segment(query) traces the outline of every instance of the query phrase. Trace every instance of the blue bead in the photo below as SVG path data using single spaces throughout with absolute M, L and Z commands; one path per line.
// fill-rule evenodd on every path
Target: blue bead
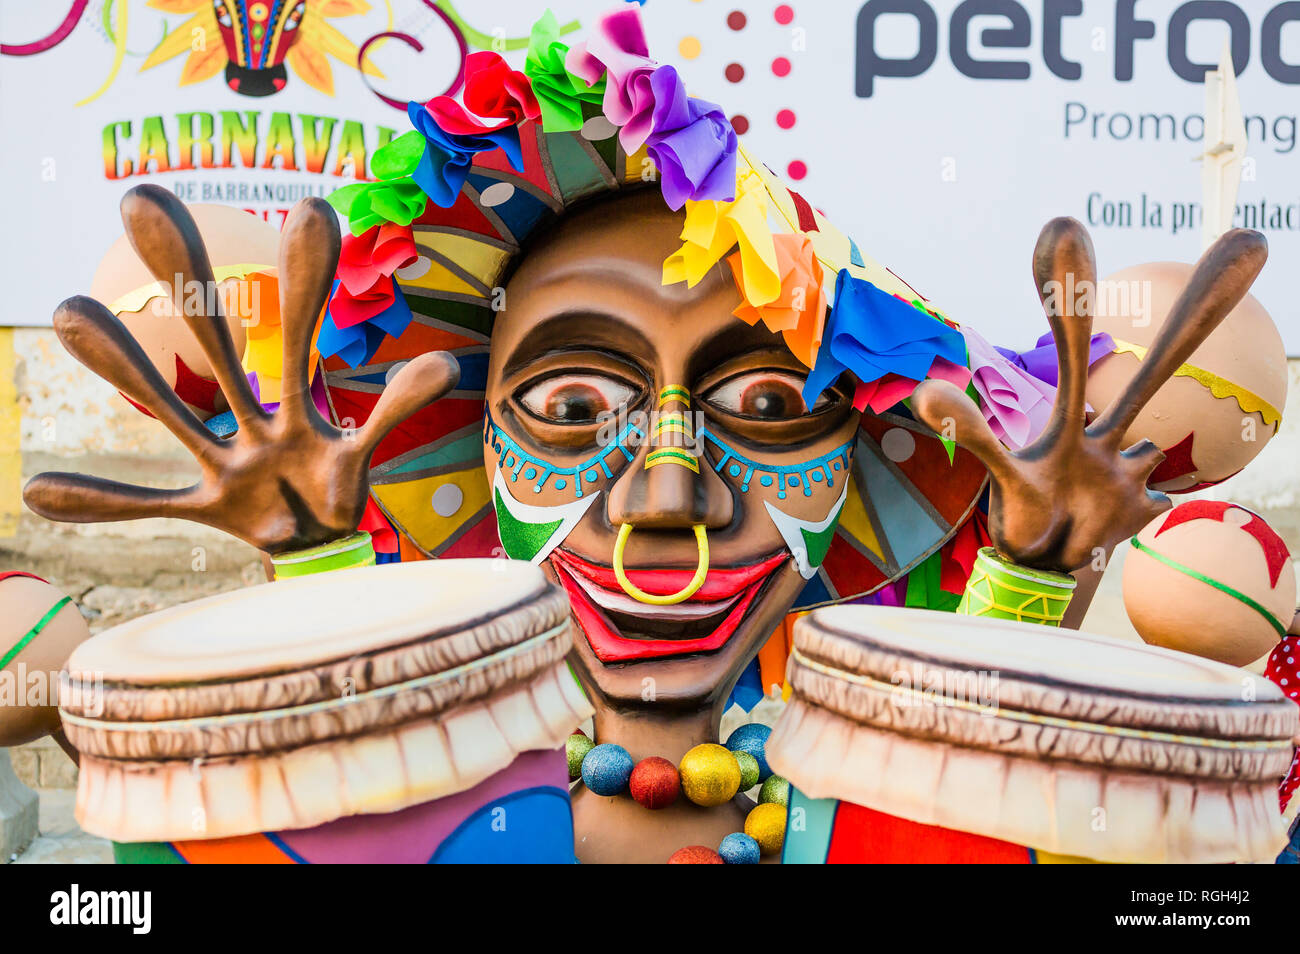
M 760 860 L 760 847 L 757 841 L 750 836 L 739 832 L 726 835 L 719 846 L 718 853 L 726 864 L 758 864 Z
M 773 773 L 765 758 L 765 746 L 772 729 L 760 723 L 750 723 L 739 727 L 730 734 L 725 744 L 726 748 L 733 751 L 744 751 L 753 756 L 759 764 L 760 781 L 767 779 Z
M 625 793 L 635 763 L 626 749 L 616 744 L 605 743 L 597 745 L 588 752 L 582 762 L 582 779 L 587 788 L 595 794 L 603 796 L 613 796 Z

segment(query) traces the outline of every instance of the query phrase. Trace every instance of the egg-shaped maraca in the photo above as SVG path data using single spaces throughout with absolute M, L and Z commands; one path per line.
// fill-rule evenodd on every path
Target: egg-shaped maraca
M 1134 421 L 1125 437 L 1125 447 L 1147 438 L 1163 450 L 1167 457 L 1152 475 L 1148 485 L 1163 492 L 1183 493 L 1222 482 L 1245 468 L 1277 432 L 1287 393 L 1286 350 L 1273 320 L 1257 299 L 1248 294 L 1159 390 Z M 1136 374 L 1159 331 L 1191 277 L 1194 266 L 1169 261 L 1130 267 L 1107 278 L 1098 290 L 1093 331 L 1110 333 L 1116 348 L 1093 365 L 1088 376 L 1087 400 L 1098 412 L 1106 408 Z
M 137 254 L 125 234 L 115 241 L 99 264 L 91 284 L 91 296 L 107 306 L 122 321 L 166 381 L 203 420 L 228 407 L 216 387 L 215 376 L 200 345 L 176 309 L 175 304 Z M 264 292 L 240 274 L 224 277 L 227 271 L 250 273 L 256 269 L 273 270 L 278 262 L 279 231 L 267 222 L 243 210 L 221 205 L 198 204 L 187 205 L 206 247 L 221 297 L 222 308 L 237 354 L 243 356 L 249 338 L 244 322 L 255 317 L 248 314 L 253 296 Z M 277 289 L 270 287 L 264 293 L 273 295 Z
M 89 638 L 89 630 L 77 606 L 56 588 L 43 580 L 25 573 L 0 573 L 0 747 L 16 746 L 43 737 L 59 728 L 58 693 L 58 675 L 74 648 Z
M 1248 665 L 1271 651 L 1291 623 L 1295 612 L 1296 578 L 1285 543 L 1259 516 L 1234 504 L 1212 501 L 1189 501 L 1156 518 L 1140 532 L 1123 565 L 1124 605 L 1137 632 L 1147 643 L 1187 652 L 1236 666 Z

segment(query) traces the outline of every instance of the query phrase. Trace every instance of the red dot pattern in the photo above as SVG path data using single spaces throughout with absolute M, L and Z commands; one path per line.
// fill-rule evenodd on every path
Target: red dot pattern
M 787 175 L 792 179 L 797 181 L 805 178 L 807 174 L 807 166 L 802 160 L 795 160 L 790 162 L 787 168 Z
M 725 72 L 726 79 L 732 83 L 739 83 L 745 77 L 745 71 L 742 65 L 738 63 L 731 63 L 726 67 Z
M 734 31 L 741 31 L 747 24 L 747 16 L 741 11 L 737 10 L 730 13 L 727 18 L 727 25 Z
M 796 124 L 796 115 L 791 109 L 782 109 L 777 113 L 776 120 L 779 127 L 783 129 L 790 129 Z
M 731 123 L 735 132 L 739 135 L 743 135 L 748 132 L 750 125 L 748 118 L 742 114 L 738 114 L 730 118 Z
M 791 71 L 792 65 L 789 59 L 785 57 L 778 57 L 773 60 L 771 68 L 773 73 L 778 77 L 786 77 Z
M 777 6 L 774 12 L 774 18 L 777 23 L 781 25 L 787 25 L 792 22 L 794 15 L 793 9 L 788 4 L 782 4 Z

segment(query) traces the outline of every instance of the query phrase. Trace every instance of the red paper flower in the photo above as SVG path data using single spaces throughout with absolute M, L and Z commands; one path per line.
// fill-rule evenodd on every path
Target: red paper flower
M 354 296 L 362 295 L 373 288 L 380 276 L 391 276 L 396 270 L 414 262 L 418 256 L 411 227 L 391 223 L 385 223 L 356 236 L 348 235 L 343 238 L 336 275 L 346 292 Z
M 466 59 L 465 83 L 462 93 L 463 106 L 449 96 L 437 96 L 425 105 L 442 130 L 453 135 L 477 135 L 515 125 L 540 116 L 540 107 L 526 75 L 512 68 L 499 54 L 488 51 L 472 53 Z M 469 112 L 494 122 L 485 123 L 468 114 L 466 108 Z

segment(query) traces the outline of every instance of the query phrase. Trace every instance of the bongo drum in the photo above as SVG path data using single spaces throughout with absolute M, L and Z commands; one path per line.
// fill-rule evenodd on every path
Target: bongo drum
M 887 607 L 841 606 L 816 610 L 796 624 L 788 674 L 793 696 L 767 744 L 768 764 L 791 782 L 784 862 L 1029 863 L 1096 861 L 1134 863 L 1272 861 L 1287 840 L 1276 789 L 1289 764 L 1300 710 L 1268 681 L 1238 669 L 1180 652 L 1105 637 L 1008 621 Z
M 485 559 L 426 561 L 343 570 L 252 587 L 141 617 L 90 639 L 74 652 L 63 675 L 65 731 L 82 755 L 75 816 L 85 830 L 113 840 L 118 861 L 227 862 L 574 862 L 565 740 L 592 711 L 564 660 L 572 641 L 569 604 L 562 590 L 527 563 Z

